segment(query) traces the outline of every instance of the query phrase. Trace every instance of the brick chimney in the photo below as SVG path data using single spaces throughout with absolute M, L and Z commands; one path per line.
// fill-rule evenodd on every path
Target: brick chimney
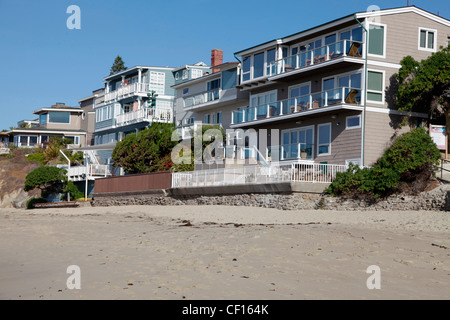
M 223 50 L 217 49 L 213 49 L 211 52 L 211 65 L 212 67 L 223 64 Z M 215 73 L 219 71 L 219 69 L 214 69 L 213 67 L 212 73 Z

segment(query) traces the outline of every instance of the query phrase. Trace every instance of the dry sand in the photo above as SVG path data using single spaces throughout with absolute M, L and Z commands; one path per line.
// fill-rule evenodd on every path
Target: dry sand
M 40 209 L 34 210 L 0 209 L 0 299 L 259 299 L 450 299 L 450 212 L 347 212 L 325 211 L 292 211 L 247 207 L 204 206 L 124 206 L 120 207 L 92 207 L 69 209 Z M 68 289 L 65 282 L 69 276 L 66 272 L 69 265 L 79 265 L 81 272 L 81 289 Z M 381 272 L 381 289 L 368 290 L 366 283 L 369 275 L 366 271 L 370 265 L 379 265 Z

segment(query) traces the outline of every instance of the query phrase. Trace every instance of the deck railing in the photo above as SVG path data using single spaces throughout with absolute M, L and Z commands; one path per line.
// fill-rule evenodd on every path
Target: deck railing
M 68 168 L 63 166 L 68 172 L 68 176 L 70 180 L 77 180 L 84 179 L 86 176 L 95 178 L 100 177 L 107 177 L 112 175 L 111 171 L 112 167 L 111 165 L 91 164 L 86 165 L 88 166 L 82 165 L 84 166 L 72 166 Z
M 142 122 L 143 121 L 168 123 L 172 122 L 172 109 L 168 108 L 161 108 L 158 107 L 154 108 L 143 108 L 133 112 L 124 113 L 116 116 L 116 126 L 122 126 L 134 123 Z
M 184 98 L 184 107 L 187 108 L 195 106 L 212 101 L 214 101 L 220 99 L 220 94 L 221 90 L 219 89 L 215 89 L 203 92 L 194 95 L 188 96 Z
M 288 99 L 251 107 L 247 107 L 239 110 L 232 111 L 232 124 L 237 124 L 249 121 L 262 120 L 275 117 L 297 113 L 305 111 L 317 109 L 340 104 L 347 104 L 360 105 L 361 101 L 361 89 L 348 87 L 340 87 L 333 89 L 319 92 Z
M 361 56 L 362 58 L 363 46 L 362 42 L 347 40 L 341 40 L 321 47 L 306 51 L 278 60 L 271 62 L 269 68 L 269 75 L 272 76 L 318 64 L 328 61 L 347 56 L 360 58 Z
M 336 176 L 336 172 L 343 172 L 347 170 L 348 166 L 344 165 L 311 163 L 313 164 L 301 163 L 295 163 L 284 165 L 273 165 L 269 167 L 254 165 L 256 166 L 244 166 L 225 168 L 173 173 L 172 178 L 172 188 L 197 187 L 245 184 L 254 184 L 283 182 L 292 182 L 331 183 Z
M 136 94 L 145 94 L 149 92 L 150 92 L 149 85 L 148 83 L 133 83 L 131 84 L 122 86 L 116 90 L 110 92 L 105 94 L 105 98 L 104 99 L 105 103 L 118 100 L 135 95 Z

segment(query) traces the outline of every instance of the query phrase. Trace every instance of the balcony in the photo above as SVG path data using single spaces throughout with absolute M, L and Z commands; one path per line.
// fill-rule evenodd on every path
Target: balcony
M 311 50 L 301 52 L 295 55 L 271 62 L 269 68 L 269 80 L 276 80 L 287 74 L 297 70 L 297 72 L 305 71 L 319 65 L 333 64 L 340 61 L 347 61 L 363 63 L 363 42 L 346 40 L 342 40 L 331 44 Z
M 219 100 L 221 91 L 218 87 L 217 89 L 215 89 L 199 93 L 199 94 L 192 95 L 184 98 L 184 104 L 185 109 L 191 108 L 208 102 L 215 101 Z
M 108 177 L 112 175 L 112 165 L 90 164 L 86 165 L 88 166 L 73 166 L 69 167 L 65 166 L 59 166 L 68 170 L 67 174 L 69 179 L 73 181 L 79 181 L 86 180 L 86 175 L 90 181 L 97 178 L 103 178 Z
M 118 89 L 111 92 L 105 94 L 104 103 L 112 102 L 120 100 L 126 98 L 134 96 L 145 96 L 150 92 L 149 85 L 150 84 L 144 83 L 131 83 L 133 84 L 125 85 Z
M 229 104 L 238 101 L 244 101 L 248 100 L 248 94 L 240 91 L 234 87 L 225 89 L 218 88 L 211 90 L 205 91 L 187 96 L 183 97 L 184 103 L 184 110 L 188 111 L 191 110 L 197 110 L 201 108 L 206 108 L 217 107 Z
M 124 113 L 116 116 L 116 127 L 124 126 L 136 123 L 143 122 L 150 122 L 171 123 L 173 118 L 173 114 L 172 109 L 168 108 L 161 108 L 158 107 L 154 108 L 143 108 L 133 112 Z
M 353 107 L 361 107 L 361 89 L 357 88 L 343 87 L 335 89 L 319 92 L 266 104 L 232 111 L 232 125 L 243 124 L 247 122 L 255 123 L 264 122 L 270 119 L 276 120 L 294 117 L 299 115 L 318 112 L 325 108 L 346 106 Z

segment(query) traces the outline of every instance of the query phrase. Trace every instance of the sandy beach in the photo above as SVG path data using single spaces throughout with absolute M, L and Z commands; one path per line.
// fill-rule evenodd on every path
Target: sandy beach
M 64 209 L 38 209 L 34 210 L 0 209 L 0 299 L 220 299 L 296 299 L 450 299 L 450 212 L 380 212 L 294 211 L 247 207 L 205 206 L 125 206 L 120 207 L 91 207 Z M 66 269 L 71 265 L 79 266 L 81 289 L 68 289 L 66 282 L 69 276 Z M 380 268 L 380 289 L 367 289 L 367 279 L 372 275 L 365 271 L 373 264 Z

